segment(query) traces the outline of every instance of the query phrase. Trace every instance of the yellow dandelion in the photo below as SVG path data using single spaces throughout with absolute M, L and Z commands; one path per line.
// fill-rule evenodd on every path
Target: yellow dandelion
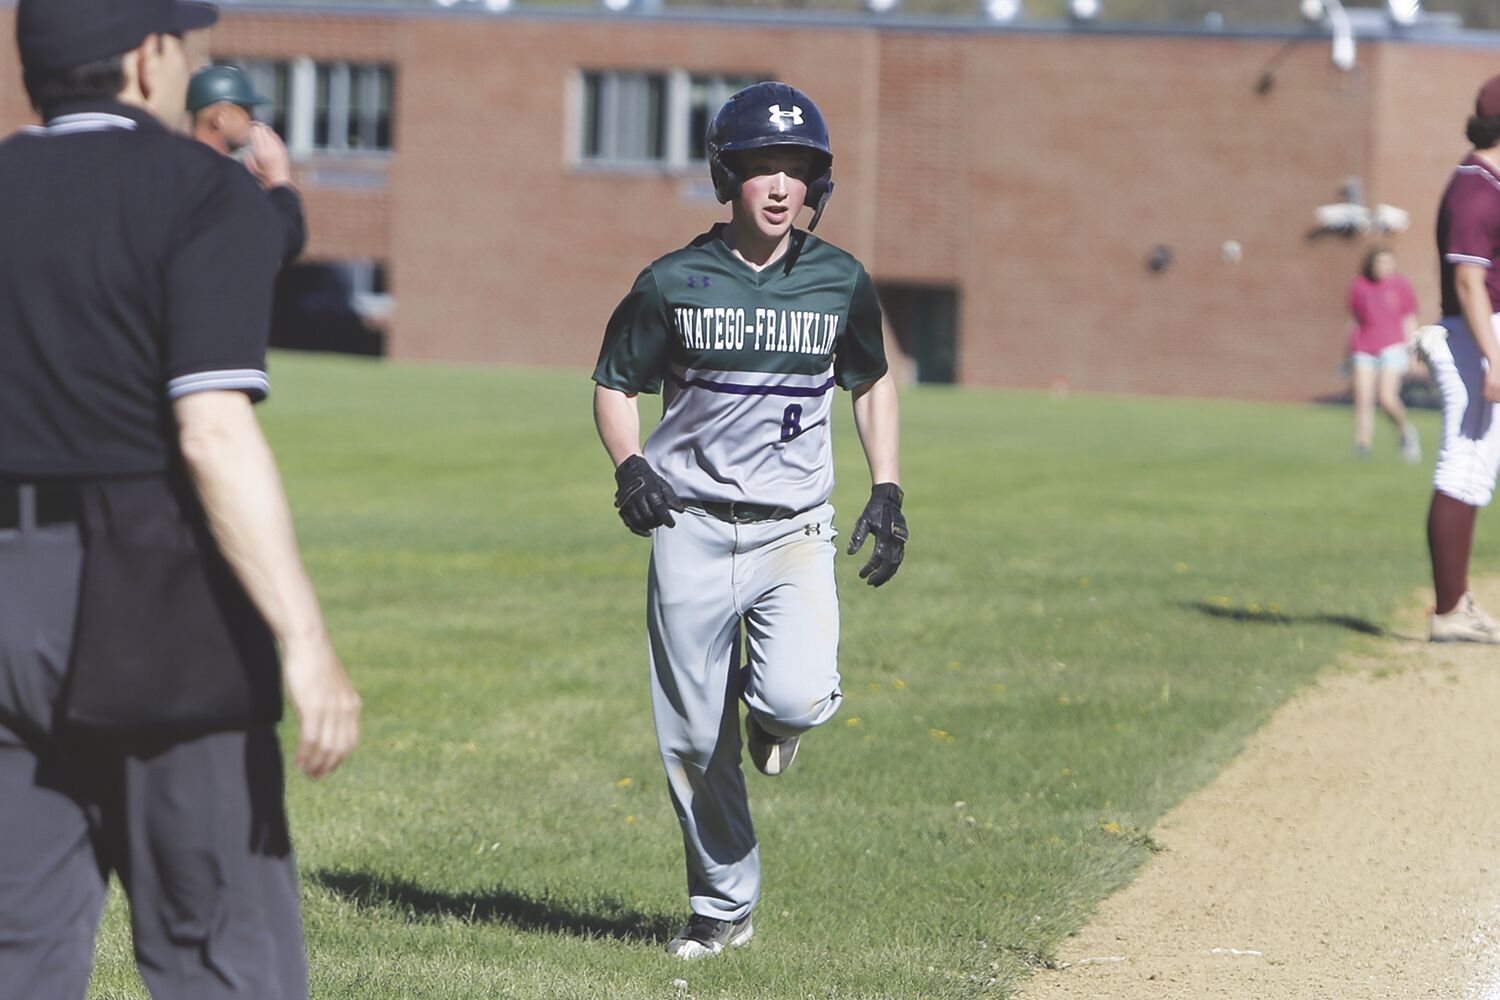
M 1247 606 L 1247 610 L 1253 615 L 1257 615 L 1261 613 L 1261 607 L 1259 603 L 1253 602 Z
M 1221 608 L 1227 608 L 1231 607 L 1233 603 L 1231 597 L 1220 595 L 1210 598 L 1211 603 Z
M 1118 822 L 1112 821 L 1105 821 L 1101 820 L 1101 830 L 1112 835 L 1118 835 L 1122 832 L 1122 828 Z
M 947 665 L 947 669 L 951 671 L 957 671 L 961 669 L 961 662 L 954 660 L 956 661 L 950 661 Z
M 1091 585 L 1090 579 L 1087 577 L 1080 577 L 1078 581 L 1078 585 L 1080 589 L 1089 589 Z
M 859 727 L 862 723 L 862 719 L 859 717 L 851 717 L 844 722 L 845 726 L 851 728 Z
M 907 687 L 906 681 L 899 679 L 895 679 L 892 683 L 893 688 L 897 690 L 905 690 Z
M 1180 574 L 1187 573 L 1190 567 L 1187 563 L 1179 561 L 1174 564 L 1173 568 L 1175 572 Z
M 1060 774 L 1063 777 L 1071 777 L 1073 774 L 1072 768 L 1065 767 L 1061 769 Z
M 1281 606 L 1274 602 L 1268 603 L 1268 610 L 1274 614 L 1280 614 L 1284 611 Z
M 638 823 L 638 818 L 635 814 L 625 816 L 625 823 L 628 825 L 634 825 Z
M 1066 707 L 1071 705 L 1072 701 L 1068 695 L 1064 694 L 1058 697 L 1057 702 L 1060 706 Z
M 1008 693 L 1008 686 L 1003 683 L 995 683 L 991 685 L 991 691 L 999 696 Z
M 878 692 L 882 689 L 882 685 L 877 682 L 872 682 L 868 684 L 868 689 L 872 692 Z
M 929 729 L 929 736 L 936 741 L 943 743 L 951 744 L 956 742 L 955 737 L 950 733 L 941 729 Z
M 632 778 L 628 777 L 623 777 L 616 782 L 616 786 L 623 789 L 631 787 L 634 783 Z

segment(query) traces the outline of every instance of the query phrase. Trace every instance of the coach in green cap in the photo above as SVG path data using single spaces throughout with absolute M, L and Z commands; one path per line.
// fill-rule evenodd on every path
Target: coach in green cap
M 240 158 L 266 192 L 283 223 L 285 234 L 283 261 L 288 264 L 300 254 L 306 243 L 306 229 L 300 197 L 292 186 L 289 157 L 283 141 L 272 128 L 253 117 L 253 108 L 269 103 L 269 99 L 258 94 L 248 76 L 236 66 L 214 65 L 203 68 L 193 75 L 188 88 L 186 105 L 194 138 L 224 155 Z

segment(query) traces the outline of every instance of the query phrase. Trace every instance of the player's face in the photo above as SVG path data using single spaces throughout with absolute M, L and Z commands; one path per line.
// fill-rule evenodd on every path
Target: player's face
M 1380 253 L 1373 260 L 1371 264 L 1371 271 L 1376 280 L 1382 280 L 1394 273 L 1396 268 L 1396 263 L 1393 253 Z
M 249 111 L 237 105 L 225 103 L 216 106 L 219 115 L 218 124 L 230 151 L 237 151 L 249 144 L 254 120 Z
M 759 234 L 769 239 L 779 239 L 788 232 L 806 200 L 814 159 L 812 151 L 791 147 L 771 147 L 750 151 L 742 157 L 739 166 L 743 181 L 736 207 L 736 216 L 754 227 Z

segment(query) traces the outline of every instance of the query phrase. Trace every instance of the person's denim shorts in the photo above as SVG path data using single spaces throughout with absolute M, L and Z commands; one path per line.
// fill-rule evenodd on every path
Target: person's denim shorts
M 1358 352 L 1351 352 L 1351 364 L 1356 369 L 1384 371 L 1393 371 L 1399 374 L 1407 371 L 1409 364 L 1409 355 L 1407 346 L 1403 343 L 1392 345 L 1383 349 L 1377 354 Z

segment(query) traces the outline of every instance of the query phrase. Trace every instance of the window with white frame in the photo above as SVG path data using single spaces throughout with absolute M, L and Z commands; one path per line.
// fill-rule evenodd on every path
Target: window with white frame
M 578 77 L 576 152 L 579 163 L 625 168 L 684 169 L 705 161 L 705 136 L 713 115 L 734 92 L 769 76 L 749 74 L 698 74 L 680 70 L 642 71 L 581 70 Z
M 257 117 L 271 125 L 284 138 L 292 154 L 386 152 L 393 150 L 394 69 L 390 65 L 336 61 L 316 62 L 305 57 L 288 61 L 233 60 L 248 73 L 255 86 L 271 103 L 256 109 Z
M 688 156 L 694 163 L 704 163 L 707 158 L 705 141 L 708 127 L 714 115 L 734 93 L 757 82 L 770 78 L 766 75 L 704 75 L 694 74 L 689 79 L 688 116 Z
M 580 155 L 584 161 L 629 164 L 651 164 L 668 160 L 668 146 L 666 130 L 668 78 L 666 73 L 586 71 L 582 74 L 582 116 L 583 128 Z

